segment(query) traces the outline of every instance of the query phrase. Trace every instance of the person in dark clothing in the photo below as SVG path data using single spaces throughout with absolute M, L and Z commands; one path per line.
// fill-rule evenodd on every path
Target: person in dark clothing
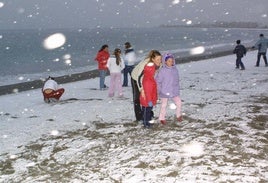
M 132 70 L 133 70 L 136 63 L 136 55 L 134 51 L 134 50 L 129 42 L 126 42 L 125 45 L 125 53 L 124 57 L 125 67 L 123 71 L 123 85 L 121 86 L 126 87 L 128 86 L 128 74 L 131 75 Z
M 140 121 L 143 120 L 143 116 L 141 107 L 140 102 L 140 95 L 144 95 L 144 91 L 142 85 L 143 73 L 145 65 L 149 63 L 149 62 L 153 62 L 157 68 L 157 69 L 161 66 L 161 62 L 162 56 L 159 51 L 155 50 L 151 50 L 146 58 L 137 65 L 136 65 L 131 73 L 131 81 L 133 96 L 134 109 L 136 120 L 136 121 Z M 153 116 L 153 114 L 150 115 Z
M 233 51 L 234 54 L 236 54 L 236 69 L 240 69 L 239 68 L 242 70 L 245 70 L 245 67 L 242 61 L 242 56 L 243 58 L 244 54 L 245 56 L 247 51 L 244 45 L 242 45 L 240 40 L 237 40 L 236 42 L 237 44 L 234 50 Z
M 253 49 L 257 48 L 258 49 L 257 60 L 256 65 L 254 66 L 259 67 L 260 61 L 261 56 L 263 56 L 264 62 L 265 62 L 265 66 L 268 67 L 268 64 L 266 54 L 267 49 L 268 45 L 268 39 L 263 36 L 265 35 L 261 34 L 259 36 L 260 38 L 252 48 Z

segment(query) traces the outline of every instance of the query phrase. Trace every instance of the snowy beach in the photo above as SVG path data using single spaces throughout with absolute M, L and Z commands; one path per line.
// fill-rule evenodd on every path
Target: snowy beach
M 181 63 L 177 65 L 180 73 L 183 122 L 179 123 L 173 121 L 174 110 L 168 109 L 169 120 L 167 125 L 163 126 L 156 120 L 152 129 L 144 129 L 142 124 L 134 121 L 131 87 L 124 88 L 125 98 L 108 98 L 108 91 L 97 91 L 99 78 L 62 84 L 66 91 L 59 103 L 47 104 L 43 102 L 40 88 L 27 91 L 0 96 L 0 121 L 1 125 L 0 136 L 0 182 L 99 182 L 107 183 L 114 182 L 188 182 L 236 182 L 263 183 L 268 181 L 268 140 L 267 131 L 268 87 L 267 68 L 261 59 L 261 67 L 254 67 L 256 60 L 256 50 L 248 53 L 243 59 L 246 69 L 242 71 L 235 68 L 235 55 L 213 58 L 196 62 Z M 159 104 L 153 111 L 158 116 Z M 109 86 L 109 76 L 106 80 Z

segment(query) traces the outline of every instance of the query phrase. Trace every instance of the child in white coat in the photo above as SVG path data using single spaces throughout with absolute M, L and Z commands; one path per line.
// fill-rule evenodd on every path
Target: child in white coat
M 122 71 L 125 67 L 124 61 L 121 57 L 121 51 L 118 47 L 114 50 L 114 54 L 108 59 L 107 66 L 110 72 L 110 85 L 109 89 L 108 94 L 109 97 L 113 97 L 116 91 L 118 91 L 118 95 L 119 97 L 123 97 L 122 82 L 122 75 L 121 73 Z

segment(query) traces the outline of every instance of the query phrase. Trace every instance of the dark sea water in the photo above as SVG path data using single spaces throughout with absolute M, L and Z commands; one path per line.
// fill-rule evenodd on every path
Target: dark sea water
M 174 53 L 178 56 L 182 55 L 186 56 L 191 48 L 202 46 L 207 50 L 215 49 L 220 50 L 229 49 L 233 49 L 235 41 L 240 38 L 246 46 L 252 46 L 257 39 L 260 33 L 268 34 L 268 30 L 246 29 L 205 28 L 181 28 L 177 27 L 167 28 L 145 28 L 99 29 L 46 30 L 0 30 L 0 77 L 0 85 L 4 85 L 12 83 L 16 83 L 45 78 L 49 75 L 57 76 L 96 69 L 96 64 L 94 60 L 96 53 L 103 44 L 108 44 L 111 52 L 117 47 L 123 49 L 123 45 L 127 41 L 131 42 L 137 53 L 140 60 L 152 49 L 156 49 L 162 52 L 168 51 Z M 65 44 L 58 48 L 51 50 L 45 49 L 43 45 L 44 40 L 49 36 L 59 32 L 64 35 L 66 39 Z M 68 56 L 68 62 L 65 61 Z

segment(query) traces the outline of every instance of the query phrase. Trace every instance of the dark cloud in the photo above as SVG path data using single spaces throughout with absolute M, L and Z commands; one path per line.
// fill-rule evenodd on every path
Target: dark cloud
M 3 5 L 0 9 L 0 28 L 57 28 L 74 27 L 78 28 L 111 27 L 133 27 L 156 26 L 163 24 L 183 24 L 191 21 L 192 23 L 222 21 L 251 21 L 268 25 L 267 11 L 268 7 L 267 0 L 235 0 L 231 1 L 221 0 L 208 0 L 204 1 L 200 0 L 117 0 L 28 0 L 22 1 L 10 0 L 0 1 Z

